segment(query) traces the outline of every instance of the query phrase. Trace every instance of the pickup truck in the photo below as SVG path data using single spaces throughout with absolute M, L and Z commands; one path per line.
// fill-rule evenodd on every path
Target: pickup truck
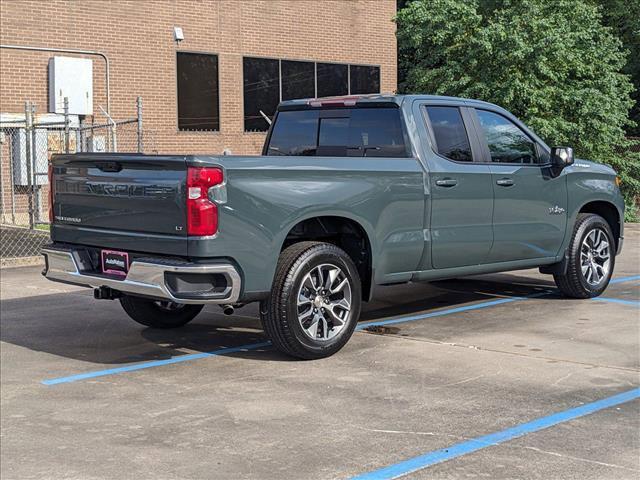
M 370 300 L 378 286 L 536 267 L 553 277 L 561 293 L 572 298 L 599 296 L 607 286 L 623 242 L 623 201 L 615 172 L 609 166 L 574 158 L 571 147 L 550 147 L 518 119 L 500 107 L 482 101 L 426 95 L 371 95 L 285 101 L 279 105 L 260 156 L 89 154 L 54 155 L 50 166 L 52 243 L 43 249 L 46 264 L 43 273 L 48 279 L 93 288 L 95 299 L 119 299 L 126 313 L 135 321 L 154 328 L 178 328 L 193 319 L 206 304 L 219 304 L 228 315 L 243 304 L 259 302 L 263 328 L 276 348 L 296 358 L 311 359 L 330 356 L 344 346 L 356 327 L 362 303 Z

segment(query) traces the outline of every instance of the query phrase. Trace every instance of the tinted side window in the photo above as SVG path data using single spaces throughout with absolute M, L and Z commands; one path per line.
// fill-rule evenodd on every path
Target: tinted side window
M 269 155 L 315 155 L 316 151 L 318 130 L 318 111 L 306 110 L 300 111 L 290 111 L 280 112 L 277 116 L 271 136 L 267 153 Z
M 489 148 L 492 162 L 507 163 L 536 164 L 539 161 L 536 150 L 535 143 L 518 127 L 508 119 L 498 114 L 483 110 L 476 110 L 483 131 Z
M 215 131 L 219 130 L 218 70 L 218 57 L 213 55 L 177 52 L 177 86 L 178 108 L 178 130 L 202 130 Z
M 436 151 L 441 155 L 455 161 L 473 161 L 471 149 L 467 134 L 459 108 L 455 107 L 443 107 L 429 106 L 427 111 L 436 142 Z

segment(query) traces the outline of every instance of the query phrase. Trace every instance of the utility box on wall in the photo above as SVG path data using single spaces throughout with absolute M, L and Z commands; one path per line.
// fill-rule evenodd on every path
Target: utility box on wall
M 49 112 L 59 114 L 64 113 L 64 98 L 68 97 L 69 107 L 69 114 L 78 115 L 93 115 L 93 61 L 89 59 L 70 57 L 55 57 L 49 59 Z

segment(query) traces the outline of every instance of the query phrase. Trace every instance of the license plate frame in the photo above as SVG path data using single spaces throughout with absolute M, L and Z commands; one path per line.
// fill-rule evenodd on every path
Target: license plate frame
M 103 249 L 101 252 L 101 261 L 102 273 L 110 275 L 116 275 L 122 277 L 126 277 L 129 269 L 129 254 L 126 252 L 114 250 L 109 250 Z

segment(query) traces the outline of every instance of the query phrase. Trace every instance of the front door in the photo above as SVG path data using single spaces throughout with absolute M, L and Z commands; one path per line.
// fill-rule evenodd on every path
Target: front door
M 553 176 L 548 161 L 548 154 L 524 131 L 513 122 L 499 113 L 487 110 L 475 109 L 478 128 L 490 167 L 494 194 L 493 225 L 493 244 L 488 259 L 488 263 L 553 257 L 557 255 L 564 238 L 566 223 L 567 194 L 566 179 L 565 175 Z
M 421 270 L 449 268 L 481 264 L 486 261 L 493 241 L 492 220 L 493 200 L 492 176 L 489 166 L 473 162 L 481 153 L 477 139 L 474 135 L 468 109 L 452 105 L 426 105 L 423 112 L 433 149 L 429 156 L 430 228 L 425 240 L 430 243 L 430 255 L 424 255 Z

